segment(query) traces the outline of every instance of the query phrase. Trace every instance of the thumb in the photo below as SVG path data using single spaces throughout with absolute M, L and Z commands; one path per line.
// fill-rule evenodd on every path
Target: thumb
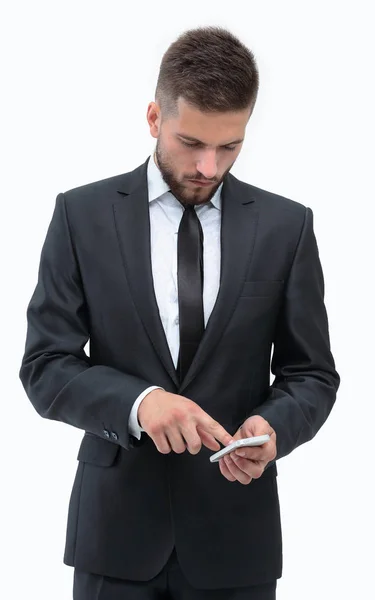
M 248 418 L 243 424 L 240 429 L 241 435 L 242 438 L 253 437 L 266 434 L 272 435 L 271 434 L 273 431 L 268 422 L 262 417 L 258 415 L 253 416 Z

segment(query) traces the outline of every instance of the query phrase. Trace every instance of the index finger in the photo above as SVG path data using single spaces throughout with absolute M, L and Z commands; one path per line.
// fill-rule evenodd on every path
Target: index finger
M 233 437 L 216 421 L 212 419 L 209 420 L 211 421 L 203 423 L 203 428 L 209 433 L 217 440 L 225 446 L 229 445 L 235 441 Z

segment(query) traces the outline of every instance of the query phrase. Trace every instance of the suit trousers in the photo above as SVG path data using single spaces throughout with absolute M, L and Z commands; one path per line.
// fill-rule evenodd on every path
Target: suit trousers
M 160 573 L 148 582 L 118 579 L 84 572 L 74 569 L 73 600 L 275 600 L 277 581 L 261 585 L 242 587 L 238 588 L 205 590 L 192 587 L 185 577 L 179 565 L 176 550 L 174 549 L 167 563 Z

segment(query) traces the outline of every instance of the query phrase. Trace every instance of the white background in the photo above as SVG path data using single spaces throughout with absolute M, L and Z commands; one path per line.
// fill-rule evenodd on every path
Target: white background
M 26 307 L 35 286 L 40 252 L 58 192 L 133 169 L 145 160 L 155 147 L 146 122 L 147 104 L 152 101 L 162 54 L 183 30 L 202 25 L 225 25 L 254 51 L 260 70 L 260 91 L 243 150 L 232 171 L 240 179 L 311 206 L 326 283 L 326 302 L 329 318 L 332 349 L 342 381 L 334 411 L 315 439 L 278 463 L 284 539 L 284 574 L 278 585 L 278 600 L 370 598 L 373 592 L 374 541 L 373 442 L 374 399 L 372 345 L 374 334 L 374 223 L 374 43 L 370 1 L 248 1 L 130 2 L 35 1 L 3 2 L 0 15 L 1 71 L 1 281 L 2 395 L 1 418 L 1 595 L 8 600 L 26 598 L 65 600 L 71 597 L 73 570 L 62 563 L 68 505 L 82 432 L 60 423 L 42 420 L 29 402 L 18 378 L 26 334 Z

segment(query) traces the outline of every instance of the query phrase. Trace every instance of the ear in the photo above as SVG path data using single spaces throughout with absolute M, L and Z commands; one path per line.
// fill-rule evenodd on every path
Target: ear
M 155 102 L 151 102 L 148 106 L 147 113 L 147 119 L 150 129 L 151 135 L 155 138 L 159 138 L 161 116 L 160 108 Z

